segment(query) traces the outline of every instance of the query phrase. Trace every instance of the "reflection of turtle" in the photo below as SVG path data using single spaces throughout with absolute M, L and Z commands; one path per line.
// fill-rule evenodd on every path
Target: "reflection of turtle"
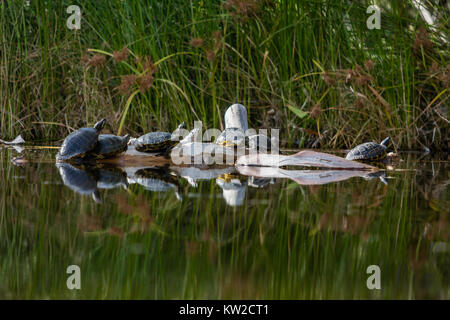
M 185 124 L 183 121 L 178 127 L 174 134 L 167 132 L 151 132 L 144 135 L 136 139 L 135 144 L 136 150 L 142 152 L 167 153 L 178 143 L 177 139 L 179 136 L 176 132 L 181 129 L 185 128 Z
M 178 181 L 177 177 L 171 174 L 167 169 L 163 168 L 145 168 L 143 169 L 139 169 L 134 175 L 130 182 L 134 182 L 139 184 L 143 186 L 146 190 L 158 192 L 167 192 L 175 189 L 175 194 L 178 199 L 182 199 L 178 192 Z
M 99 134 L 106 122 L 106 119 L 103 119 L 95 124 L 93 128 L 82 128 L 75 131 L 68 135 L 65 139 L 56 157 L 58 161 L 59 160 L 68 160 L 76 158 L 81 158 L 85 157 L 87 153 L 93 149 L 97 143 Z
M 94 157 L 98 159 L 106 158 L 115 156 L 127 150 L 128 144 L 130 138 L 129 134 L 122 137 L 110 134 L 103 134 L 98 136 L 98 142 L 90 154 Z
M 389 143 L 390 137 L 386 137 L 380 144 L 373 142 L 364 143 L 359 145 L 354 148 L 347 154 L 346 159 L 349 160 L 358 160 L 375 161 L 383 159 L 386 155 L 387 145 Z
M 274 183 L 274 179 L 272 178 L 264 178 L 260 177 L 250 176 L 248 180 L 248 185 L 255 188 L 263 188 L 267 186 L 268 184 L 272 184 Z
M 364 176 L 362 177 L 367 180 L 371 180 L 379 178 L 385 185 L 388 185 L 388 182 L 386 178 L 386 172 L 384 171 L 377 171 L 375 172 L 371 172 Z
M 123 187 L 126 189 L 128 185 L 126 173 L 122 169 L 115 167 L 104 167 L 98 169 L 96 174 L 98 178 L 97 183 L 97 187 L 100 189 L 110 189 L 119 187 Z
M 227 204 L 231 206 L 241 206 L 244 202 L 246 191 L 246 182 L 240 182 L 239 175 L 233 174 L 225 174 L 220 176 L 216 179 L 216 183 L 222 188 L 223 192 L 223 196 Z
M 80 167 L 76 167 L 70 164 L 61 162 L 57 162 L 56 165 L 58 169 L 64 184 L 65 185 L 74 191 L 82 195 L 92 195 L 93 199 L 97 202 L 101 202 L 100 196 L 99 192 L 97 188 L 97 182 L 93 171 Z

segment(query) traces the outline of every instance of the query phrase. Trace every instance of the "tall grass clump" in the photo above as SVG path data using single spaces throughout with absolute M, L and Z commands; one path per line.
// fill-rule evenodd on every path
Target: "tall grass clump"
M 81 30 L 69 30 L 66 26 L 68 1 L 1 2 L 0 9 L 1 46 L 0 57 L 1 137 L 10 137 L 21 133 L 30 140 L 62 138 L 72 128 L 91 124 L 101 117 L 107 117 L 112 132 L 137 134 L 159 129 L 170 130 L 182 121 L 200 120 L 208 127 L 221 127 L 224 109 L 231 103 L 240 102 L 249 108 L 250 125 L 256 128 L 279 128 L 284 146 L 315 147 L 348 147 L 370 139 L 380 140 L 390 134 L 396 148 L 447 148 L 449 67 L 448 44 L 448 10 L 438 1 L 424 3 L 435 19 L 432 25 L 427 23 L 412 2 L 375 1 L 381 10 L 381 28 L 371 30 L 365 25 L 369 15 L 365 12 L 372 1 L 310 1 L 258 0 L 194 1 L 171 0 L 162 2 L 154 0 L 101 2 L 90 0 L 79 3 L 82 15 Z M 153 64 L 157 69 L 145 68 Z

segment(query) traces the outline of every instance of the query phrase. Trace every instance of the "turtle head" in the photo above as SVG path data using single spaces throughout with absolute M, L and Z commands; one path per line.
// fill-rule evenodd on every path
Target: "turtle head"
M 390 140 L 390 137 L 386 137 L 381 143 L 381 145 L 382 145 L 386 147 L 387 147 L 388 144 Z
M 129 141 L 131 137 L 129 134 L 127 134 L 121 138 L 128 144 Z
M 102 130 L 106 123 L 106 119 L 105 118 L 99 121 L 94 125 L 94 129 L 99 132 Z
M 101 196 L 99 191 L 98 190 L 97 188 L 92 194 L 92 197 L 95 202 L 99 204 L 103 203 L 102 202 Z

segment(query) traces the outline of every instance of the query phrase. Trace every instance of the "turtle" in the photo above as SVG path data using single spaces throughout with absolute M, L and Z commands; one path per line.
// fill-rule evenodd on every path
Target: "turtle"
M 57 162 L 56 165 L 60 174 L 64 184 L 72 190 L 82 195 L 92 195 L 93 199 L 98 203 L 102 203 L 101 202 L 100 194 L 97 187 L 97 180 L 95 170 L 92 170 L 83 166 L 78 166 L 74 165 L 64 162 Z
M 128 142 L 130 139 L 130 135 L 126 135 L 122 137 L 110 134 L 102 134 L 98 136 L 98 142 L 90 153 L 89 156 L 99 159 L 113 157 L 121 153 L 126 151 L 128 147 Z
M 68 135 L 65 139 L 59 151 L 56 156 L 56 159 L 59 160 L 65 161 L 73 159 L 81 159 L 85 157 L 96 145 L 98 140 L 99 133 L 103 128 L 106 122 L 106 119 L 103 119 L 95 124 L 93 128 L 82 128 L 75 131 Z
M 136 150 L 141 152 L 162 153 L 168 153 L 173 147 L 180 142 L 176 140 L 179 136 L 178 131 L 181 129 L 185 128 L 186 125 L 183 121 L 177 128 L 175 132 L 172 134 L 168 132 L 151 132 L 137 138 L 135 142 L 134 142 Z
M 387 146 L 391 137 L 387 137 L 379 144 L 375 142 L 369 142 L 361 144 L 350 150 L 346 156 L 347 161 L 348 160 L 374 161 L 382 160 L 386 155 Z
M 246 139 L 245 132 L 240 128 L 234 127 L 230 127 L 232 128 L 227 128 L 219 135 L 215 141 L 216 144 L 218 144 L 222 145 L 226 147 L 241 146 L 245 145 Z

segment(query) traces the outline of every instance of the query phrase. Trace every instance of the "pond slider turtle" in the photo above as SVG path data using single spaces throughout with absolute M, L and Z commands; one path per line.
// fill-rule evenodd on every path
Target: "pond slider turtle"
M 107 158 L 115 156 L 121 153 L 126 151 L 128 147 L 128 141 L 130 140 L 130 136 L 128 134 L 122 137 L 110 134 L 103 134 L 98 136 L 98 142 L 94 148 L 91 153 L 92 156 L 98 159 Z
M 348 152 L 346 159 L 351 160 L 375 161 L 383 159 L 386 155 L 387 146 L 391 138 L 387 137 L 379 144 L 375 142 L 370 142 L 361 144 L 357 146 Z
M 179 143 L 177 140 L 178 136 L 177 131 L 186 127 L 185 123 L 183 121 L 178 127 L 176 131 L 172 134 L 168 132 L 154 132 L 148 133 L 136 139 L 136 141 L 134 142 L 136 150 L 141 152 L 162 153 L 166 153 L 170 151 L 173 147 Z
M 57 162 L 56 165 L 60 174 L 64 184 L 72 190 L 82 195 L 92 195 L 93 199 L 98 203 L 102 202 L 97 187 L 97 180 L 95 176 L 95 172 L 84 167 L 79 167 L 63 162 Z
M 230 128 L 226 128 L 217 138 L 215 142 L 217 144 L 223 145 L 223 146 L 227 147 L 240 146 L 244 145 L 246 140 L 245 133 L 241 128 L 232 127 Z
M 92 150 L 96 146 L 98 139 L 99 133 L 103 128 L 106 122 L 106 119 L 103 119 L 95 124 L 93 128 L 82 128 L 75 131 L 68 135 L 65 139 L 59 151 L 56 156 L 56 160 L 65 160 L 76 159 L 84 158 L 88 152 Z

